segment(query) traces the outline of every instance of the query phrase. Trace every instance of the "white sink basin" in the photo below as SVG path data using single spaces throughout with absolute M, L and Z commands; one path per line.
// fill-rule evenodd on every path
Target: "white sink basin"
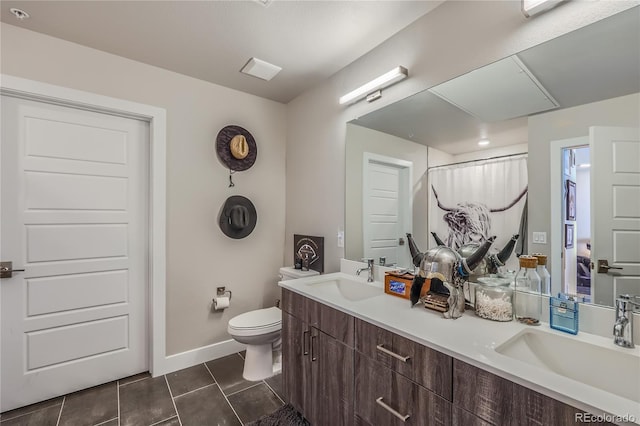
M 328 297 L 334 300 L 339 299 L 345 299 L 352 302 L 365 300 L 383 294 L 383 289 L 379 287 L 362 282 L 343 278 L 339 278 L 326 281 L 313 282 L 305 285 L 313 288 L 314 292 L 324 297 Z
M 581 341 L 578 337 L 568 336 L 562 336 L 540 330 L 524 330 L 494 349 L 498 352 L 507 356 L 574 380 L 606 391 L 619 396 L 640 403 L 640 357 L 637 349 L 625 349 L 614 346 L 612 340 L 610 344 Z

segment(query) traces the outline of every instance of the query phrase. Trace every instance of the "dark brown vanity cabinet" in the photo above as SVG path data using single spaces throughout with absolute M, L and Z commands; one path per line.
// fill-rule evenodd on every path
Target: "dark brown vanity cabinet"
M 355 370 L 355 408 L 356 424 L 369 425 L 451 425 L 451 403 L 400 374 L 356 351 Z
M 283 354 L 283 383 L 285 398 L 314 425 L 351 425 L 353 421 L 353 367 L 354 363 L 353 338 L 353 317 L 287 290 L 283 290 L 283 324 L 282 328 Z
M 458 360 L 454 360 L 453 371 L 453 401 L 454 405 L 453 424 L 461 426 L 476 425 L 555 425 L 579 425 L 585 423 L 579 421 L 577 414 L 584 414 L 584 411 L 546 396 L 481 369 Z M 589 424 L 610 425 L 612 423 L 600 423 L 594 422 Z
M 513 410 L 513 383 L 500 377 L 458 360 L 454 360 L 453 369 L 453 405 L 464 410 L 491 424 L 502 425 L 509 425 Z M 459 412 L 457 419 L 463 419 L 468 416 L 463 412 Z M 461 426 L 467 423 L 456 423 Z
M 451 401 L 452 387 L 452 361 L 451 357 L 396 334 L 356 318 L 355 323 L 355 348 L 359 352 L 387 367 L 446 399 Z
M 386 425 L 451 425 L 451 358 L 445 355 L 396 334 L 356 318 L 355 323 L 355 344 L 356 348 L 355 379 L 356 396 L 354 409 L 357 424 Z
M 577 414 L 583 411 L 422 345 L 404 337 L 287 290 L 283 288 L 283 383 L 285 398 L 315 426 L 354 425 L 382 426 L 405 425 L 446 425 L 469 426 L 505 425 L 579 425 Z

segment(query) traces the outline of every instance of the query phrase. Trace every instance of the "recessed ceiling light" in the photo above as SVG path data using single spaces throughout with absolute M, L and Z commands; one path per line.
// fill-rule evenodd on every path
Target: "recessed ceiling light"
M 12 8 L 11 7 L 10 12 L 15 15 L 17 19 L 22 20 L 28 19 L 30 16 L 28 13 L 23 10 L 16 8 Z
M 282 70 L 282 68 L 259 59 L 254 57 L 250 59 L 240 71 L 243 73 L 268 81 L 270 80 Z
M 490 144 L 490 141 L 487 139 L 483 139 L 478 142 L 479 147 L 480 146 L 486 146 Z

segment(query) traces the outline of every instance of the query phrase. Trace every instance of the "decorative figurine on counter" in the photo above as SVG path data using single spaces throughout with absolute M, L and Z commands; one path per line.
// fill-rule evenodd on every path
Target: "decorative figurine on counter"
M 446 318 L 455 319 L 463 315 L 465 306 L 465 300 L 463 292 L 463 287 L 472 270 L 476 268 L 485 256 L 496 237 L 491 237 L 486 241 L 473 253 L 465 259 L 455 251 L 445 246 L 439 246 L 431 249 L 424 253 L 420 253 L 411 234 L 407 234 L 410 249 L 414 264 L 419 270 L 414 279 L 410 293 L 412 306 L 418 302 L 422 287 L 427 279 L 441 281 L 449 291 L 448 308 L 442 315 Z
M 496 274 L 499 272 L 499 268 L 505 265 L 505 264 L 512 254 L 519 236 L 518 234 L 514 234 L 504 247 L 497 253 L 487 254 L 476 268 L 472 270 L 469 280 L 474 282 L 479 277 L 489 274 Z M 467 243 L 460 247 L 457 251 L 463 258 L 467 258 L 472 254 L 480 247 L 480 243 Z M 434 231 L 431 233 L 439 246 L 446 246 Z

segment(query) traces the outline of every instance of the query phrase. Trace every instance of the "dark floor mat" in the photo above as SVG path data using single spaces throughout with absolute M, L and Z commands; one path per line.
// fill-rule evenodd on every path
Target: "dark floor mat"
M 310 425 L 303 416 L 294 409 L 290 404 L 286 404 L 274 412 L 259 419 L 254 422 L 248 423 L 245 426 L 310 426 Z

